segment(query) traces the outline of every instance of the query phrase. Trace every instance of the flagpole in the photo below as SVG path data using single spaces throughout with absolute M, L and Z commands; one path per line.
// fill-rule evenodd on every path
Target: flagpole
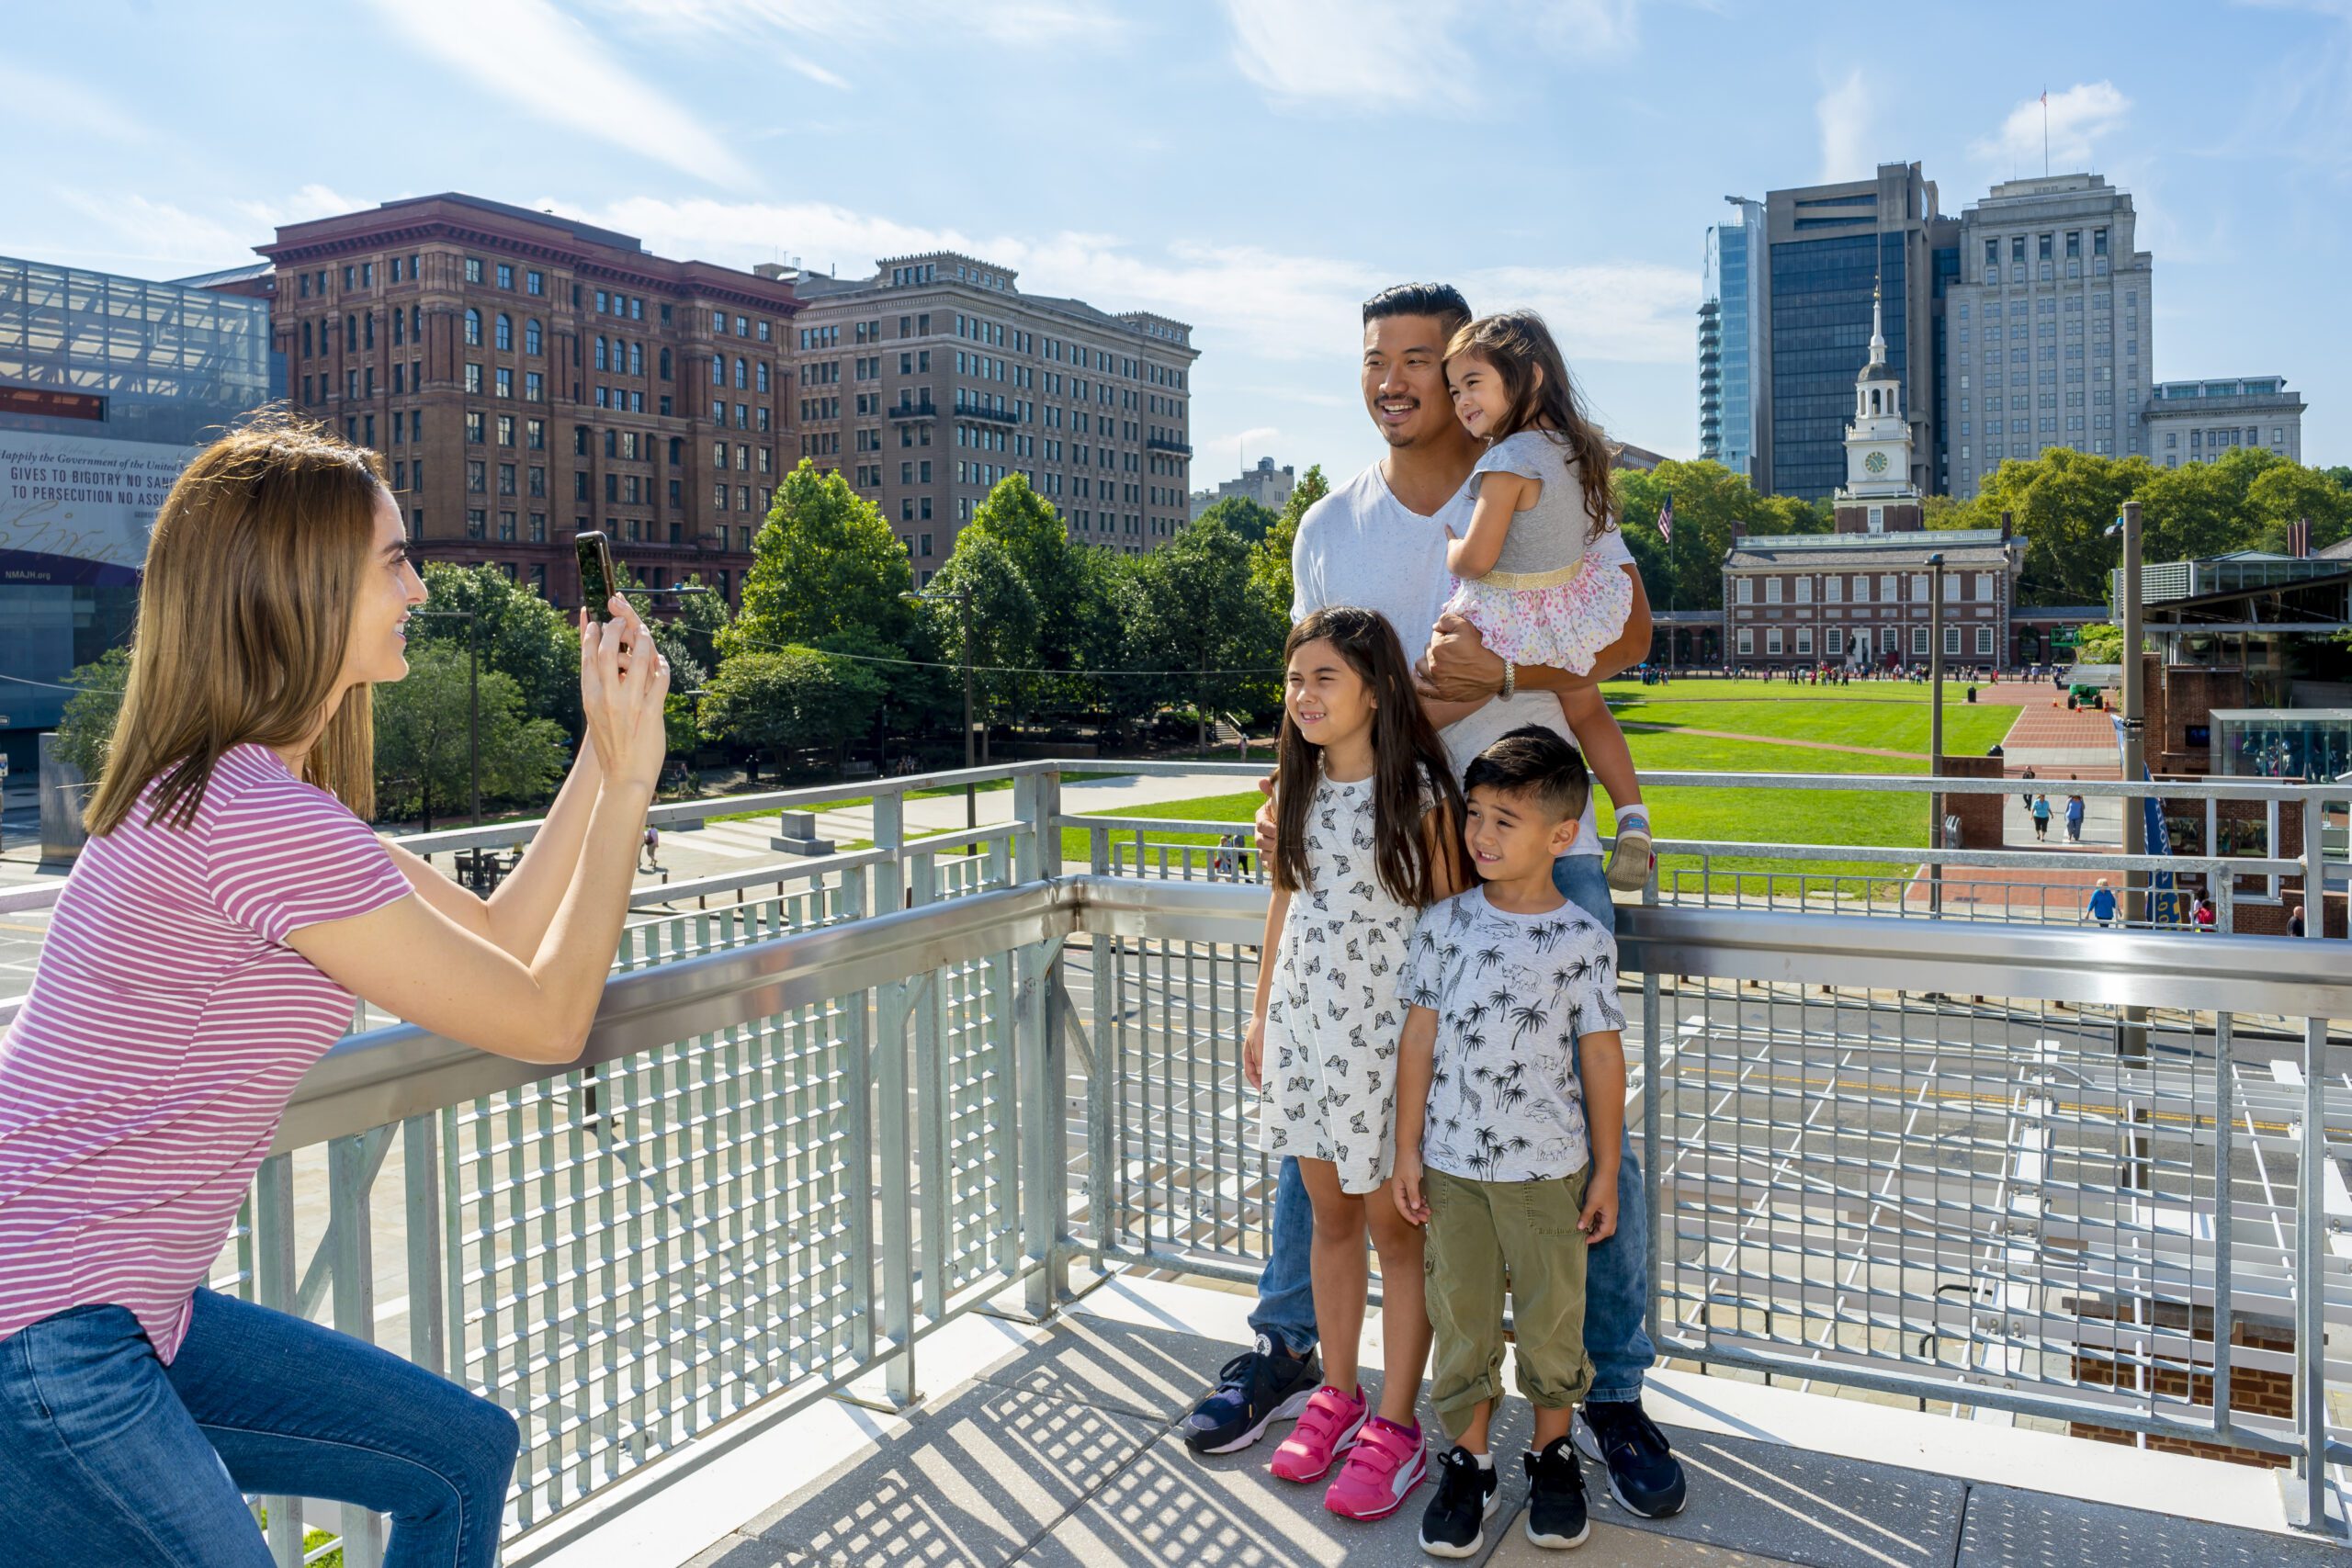
M 2045 163 L 2045 178 L 2050 175 L 2050 157 L 2049 125 L 2046 85 L 2041 94 L 2041 104 L 2044 120 Z

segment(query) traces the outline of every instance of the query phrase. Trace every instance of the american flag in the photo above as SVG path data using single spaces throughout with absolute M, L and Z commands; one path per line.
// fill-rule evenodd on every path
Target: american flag
M 1670 543 L 1673 521 L 1673 502 L 1670 491 L 1667 495 L 1658 515 L 1657 525 L 1662 538 Z

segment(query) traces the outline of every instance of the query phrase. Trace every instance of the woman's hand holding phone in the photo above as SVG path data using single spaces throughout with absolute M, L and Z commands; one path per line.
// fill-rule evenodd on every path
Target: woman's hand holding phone
M 667 752 L 664 705 L 670 683 L 670 669 L 659 653 L 644 621 L 621 595 L 613 594 L 606 605 L 610 619 L 594 620 L 584 609 L 582 615 L 582 694 L 587 729 L 605 778 L 645 784 L 650 791 L 657 783 Z

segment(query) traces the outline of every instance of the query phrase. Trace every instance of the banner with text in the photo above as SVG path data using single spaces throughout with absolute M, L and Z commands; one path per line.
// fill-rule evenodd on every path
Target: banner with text
M 0 429 L 0 584 L 76 584 L 134 585 L 138 581 L 155 514 L 194 449 L 180 446 Z

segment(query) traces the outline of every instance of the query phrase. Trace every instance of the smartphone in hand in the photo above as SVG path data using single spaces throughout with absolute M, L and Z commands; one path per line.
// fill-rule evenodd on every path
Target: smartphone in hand
M 594 530 L 578 533 L 575 545 L 583 604 L 597 621 L 610 621 L 613 617 L 608 603 L 616 591 L 617 578 L 606 534 Z

